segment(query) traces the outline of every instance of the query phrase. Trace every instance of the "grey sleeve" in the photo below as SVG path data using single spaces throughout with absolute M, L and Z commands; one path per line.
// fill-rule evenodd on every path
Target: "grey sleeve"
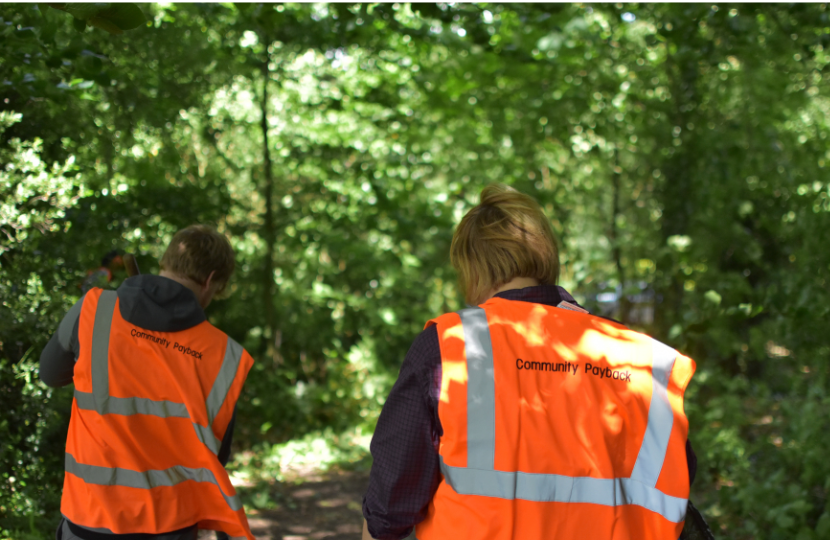
M 47 385 L 53 387 L 60 387 L 65 386 L 73 382 L 74 366 L 79 353 L 79 343 L 78 334 L 79 318 L 83 301 L 83 296 L 69 311 L 62 320 L 57 331 L 46 345 L 41 354 L 39 364 L 39 374 L 42 381 Z

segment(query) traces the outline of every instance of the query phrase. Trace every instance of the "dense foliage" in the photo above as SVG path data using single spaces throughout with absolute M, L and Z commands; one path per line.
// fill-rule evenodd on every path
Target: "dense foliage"
M 117 247 L 137 254 L 142 271 L 151 271 L 173 231 L 192 222 L 212 223 L 231 237 L 240 263 L 229 298 L 210 305 L 208 317 L 247 347 L 258 361 L 241 405 L 236 447 L 268 453 L 269 445 L 313 434 L 368 433 L 411 340 L 429 317 L 462 306 L 447 258 L 451 230 L 487 182 L 503 181 L 541 200 L 562 243 L 562 283 L 592 310 L 608 313 L 677 347 L 697 360 L 699 369 L 686 398 L 700 469 L 691 496 L 724 538 L 830 539 L 830 431 L 828 308 L 830 304 L 830 183 L 828 176 L 830 25 L 825 5 L 312 4 L 296 5 L 140 4 L 147 23 L 117 36 L 79 24 L 65 13 L 31 4 L 1 4 L 0 15 L 0 404 L 0 528 L 13 538 L 48 537 L 57 517 L 70 389 L 49 390 L 36 379 L 37 357 L 65 311 L 80 295 L 79 284 L 107 251 Z

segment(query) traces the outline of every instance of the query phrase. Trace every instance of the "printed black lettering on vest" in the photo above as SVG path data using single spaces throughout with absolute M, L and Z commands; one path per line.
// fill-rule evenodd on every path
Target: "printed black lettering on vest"
M 193 356 L 198 359 L 202 359 L 202 352 L 194 350 L 189 347 L 177 342 L 174 345 L 174 349 L 178 350 L 180 353 Z
M 136 328 L 132 328 L 130 334 L 134 338 L 147 340 L 158 344 L 165 347 L 169 349 L 170 343 L 166 338 L 156 336 L 142 331 Z
M 569 373 L 572 375 L 576 375 L 578 371 L 577 365 L 570 362 L 555 363 L 547 362 L 526 361 L 520 358 L 517 358 L 516 363 L 517 370 L 530 370 L 552 372 L 560 372 Z
M 612 370 L 607 367 L 603 368 L 595 366 L 589 363 L 586 363 L 585 368 L 585 373 L 604 379 L 617 380 L 625 382 L 631 382 L 631 372 L 627 370 L 624 371 L 620 370 Z

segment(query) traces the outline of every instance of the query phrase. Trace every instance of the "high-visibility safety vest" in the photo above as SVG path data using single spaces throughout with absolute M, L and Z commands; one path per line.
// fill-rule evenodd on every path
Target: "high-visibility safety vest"
M 75 390 L 65 456 L 65 477 L 60 511 L 71 522 L 94 531 L 118 533 L 166 533 L 198 524 L 198 528 L 224 531 L 231 536 L 254 540 L 241 502 L 217 454 L 253 359 L 240 345 L 206 321 L 180 332 L 149 332 L 122 319 L 115 291 L 89 290 L 83 302 L 79 322 L 80 355 L 74 369 Z
M 683 528 L 689 492 L 689 481 L 685 452 L 688 424 L 683 408 L 683 394 L 696 366 L 692 360 L 650 337 L 589 314 L 533 303 L 493 298 L 478 307 L 444 315 L 426 323 L 437 326 L 442 360 L 442 376 L 438 411 L 443 431 L 438 452 L 442 477 L 425 519 L 415 527 L 417 540 L 524 540 L 545 539 L 568 540 L 677 540 Z

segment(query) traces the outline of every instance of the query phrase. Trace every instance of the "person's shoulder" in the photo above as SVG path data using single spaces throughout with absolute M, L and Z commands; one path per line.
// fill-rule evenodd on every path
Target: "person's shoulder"
M 420 367 L 431 368 L 440 363 L 441 353 L 438 335 L 438 327 L 434 324 L 426 326 L 414 339 L 407 353 L 402 367 L 411 368 Z
M 593 331 L 619 338 L 627 337 L 629 339 L 652 339 L 647 334 L 632 328 L 622 322 L 611 317 L 590 312 L 580 306 L 579 309 L 573 309 L 568 305 L 564 306 L 561 304 L 557 306 L 552 306 L 551 312 L 555 314 L 566 321 L 566 324 L 572 325 L 576 328 Z
M 612 318 L 599 315 L 591 314 L 589 315 L 593 320 L 592 324 L 595 328 L 612 337 L 624 339 L 628 341 L 634 341 L 658 347 L 667 351 L 671 351 L 679 357 L 689 358 L 669 344 L 642 329 L 632 328 L 624 323 Z
M 437 324 L 428 324 L 416 337 L 413 342 L 412 347 L 413 348 L 417 347 L 422 348 L 430 346 L 433 343 L 437 344 L 438 338 Z
M 482 306 L 469 306 L 460 310 L 452 312 L 448 312 L 437 316 L 429 320 L 425 325 L 425 329 L 427 329 L 431 326 L 438 326 L 441 330 L 462 324 L 462 314 L 465 312 L 470 312 L 483 309 Z
M 598 314 L 588 312 L 588 315 L 597 319 L 607 324 L 609 323 L 616 328 L 621 329 L 632 331 L 636 332 L 637 331 L 632 329 L 622 322 L 614 318 Z
M 241 359 L 250 366 L 254 361 L 253 356 L 236 340 L 228 334 L 215 326 L 206 320 L 201 326 L 205 328 L 210 334 L 211 339 L 216 343 L 221 345 L 225 348 L 226 355 L 230 354 L 230 357 Z
M 211 323 L 208 319 L 196 326 L 201 331 L 208 335 L 212 339 L 224 343 L 226 342 L 233 347 L 240 349 L 246 353 L 248 352 L 241 344 L 227 333 Z

